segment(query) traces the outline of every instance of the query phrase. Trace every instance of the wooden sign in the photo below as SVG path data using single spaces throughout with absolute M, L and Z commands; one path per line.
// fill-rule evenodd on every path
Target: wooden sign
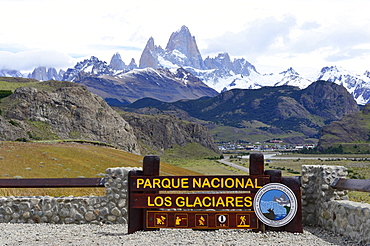
M 180 228 L 203 229 L 258 229 L 258 219 L 253 211 L 185 211 L 153 211 L 149 210 L 151 211 L 146 211 L 146 228 L 175 228 L 180 229 Z
M 292 177 L 281 177 L 281 170 L 264 170 L 263 153 L 250 154 L 250 175 L 210 176 L 159 176 L 159 156 L 144 156 L 143 170 L 133 170 L 129 172 L 128 234 L 141 230 L 155 230 L 163 228 L 222 229 L 257 229 L 261 231 L 272 228 L 276 230 L 284 230 L 292 232 L 303 232 L 300 187 L 299 179 Z M 219 211 L 209 211 L 215 209 Z

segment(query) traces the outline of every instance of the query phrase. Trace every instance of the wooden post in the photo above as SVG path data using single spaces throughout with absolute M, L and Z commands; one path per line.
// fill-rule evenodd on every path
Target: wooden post
M 289 232 L 296 232 L 303 233 L 302 216 L 302 211 L 301 190 L 301 186 L 300 177 L 294 176 L 290 177 L 283 177 L 281 183 L 289 187 L 294 193 L 296 197 L 297 201 L 297 212 L 295 216 L 291 222 L 286 225 L 285 226 L 285 230 Z
M 251 153 L 249 158 L 250 162 L 249 168 L 250 174 L 251 175 L 263 175 L 264 173 L 264 157 L 262 153 Z M 259 229 L 255 230 L 251 230 L 255 232 L 256 232 L 260 231 L 265 232 L 265 226 L 260 220 L 258 224 Z M 255 193 L 257 192 L 253 192 L 251 193 Z
M 144 157 L 143 162 L 143 175 L 146 176 L 159 176 L 160 162 L 160 157 L 155 155 L 149 155 Z M 147 231 L 151 231 L 160 230 L 156 228 L 147 228 L 146 223 L 146 211 L 151 209 L 142 209 L 142 224 L 143 230 Z M 142 192 L 145 194 L 158 194 L 159 192 L 151 191 L 153 192 Z
M 143 160 L 143 175 L 146 176 L 159 176 L 160 161 L 160 157 L 155 155 L 147 155 L 149 156 L 145 156 Z
M 264 157 L 262 153 L 251 153 L 249 158 L 250 162 L 249 169 L 250 175 L 263 175 L 264 173 Z
M 134 193 L 130 189 L 129 185 L 128 194 L 129 192 L 128 198 L 129 196 L 128 207 L 128 234 L 134 233 L 134 232 L 142 230 L 157 230 L 155 229 L 150 229 L 146 228 L 145 217 L 146 209 L 137 209 L 131 208 L 132 201 L 131 200 L 131 195 Z M 159 176 L 160 159 L 159 156 L 150 155 L 144 157 L 143 162 L 143 171 L 130 171 L 128 177 L 129 177 L 129 181 L 131 184 L 131 177 L 138 176 Z M 144 192 L 135 192 L 138 193 L 146 193 Z M 148 193 L 154 193 L 152 192 L 145 192 Z
M 137 231 L 143 230 L 143 221 L 144 221 L 142 209 L 135 209 L 130 207 L 133 202 L 130 196 L 134 193 L 130 190 L 130 184 L 128 187 L 128 234 L 131 234 Z M 143 171 L 135 170 L 137 171 L 130 171 L 128 175 L 129 184 L 130 182 L 131 184 L 131 177 L 137 176 L 141 176 L 143 175 Z M 138 192 L 136 193 L 140 193 L 142 192 Z

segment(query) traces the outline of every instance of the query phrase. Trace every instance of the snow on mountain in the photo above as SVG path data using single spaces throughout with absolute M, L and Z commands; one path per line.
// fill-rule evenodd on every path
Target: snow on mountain
M 65 73 L 62 80 L 74 82 L 77 79 L 81 73 L 93 75 L 112 75 L 114 74 L 114 70 L 110 67 L 109 67 L 105 61 L 100 61 L 97 57 L 93 56 L 91 56 L 91 58 L 77 63 L 74 68 L 69 68 Z
M 22 73 L 17 70 L 3 69 L 1 70 L 0 71 L 0 76 L 5 77 L 21 77 L 23 76 Z
M 318 75 L 317 74 L 316 80 L 323 80 L 335 83 L 341 85 L 343 85 L 354 98 L 358 104 L 362 105 L 366 104 L 370 102 L 370 79 L 368 71 L 367 71 L 362 75 L 355 74 L 337 66 L 332 66 L 330 67 L 326 67 L 322 68 Z
M 35 68 L 32 74 L 26 75 L 14 70 L 0 70 L 0 76 L 21 77 L 25 77 L 34 78 L 40 80 L 48 80 L 52 79 L 59 80 L 76 81 L 84 75 L 95 76 L 108 75 L 119 79 L 123 77 L 125 73 L 140 68 L 167 69 L 173 72 L 180 68 L 184 68 L 200 79 L 204 84 L 220 93 L 227 90 L 239 88 L 240 89 L 257 89 L 266 86 L 276 86 L 287 85 L 294 86 L 304 89 L 317 80 L 326 80 L 344 86 L 353 96 L 357 103 L 363 105 L 370 102 L 370 71 L 366 71 L 363 75 L 354 74 L 340 67 L 333 66 L 322 68 L 315 76 L 309 77 L 303 77 L 291 67 L 281 73 L 275 74 L 260 74 L 252 64 L 243 58 L 232 59 L 227 52 L 220 53 L 215 57 L 208 57 L 203 60 L 196 43 L 195 37 L 191 35 L 190 31 L 186 26 L 182 26 L 179 31 L 173 32 L 164 50 L 161 46 L 155 45 L 154 39 L 150 37 L 142 53 L 138 66 L 133 58 L 128 66 L 123 62 L 119 53 L 114 54 L 109 65 L 105 62 L 93 56 L 89 59 L 77 63 L 74 68 L 69 68 L 66 72 L 62 71 L 57 72 L 54 68 L 47 69 L 44 67 Z

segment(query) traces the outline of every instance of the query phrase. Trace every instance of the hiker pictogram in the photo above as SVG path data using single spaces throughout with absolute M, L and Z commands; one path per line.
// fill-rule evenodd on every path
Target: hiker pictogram
M 250 227 L 250 216 L 248 215 L 237 215 L 236 217 L 236 221 L 237 227 Z

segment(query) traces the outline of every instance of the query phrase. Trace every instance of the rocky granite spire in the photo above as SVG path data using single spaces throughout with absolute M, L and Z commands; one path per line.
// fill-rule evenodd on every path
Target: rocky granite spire
M 131 70 L 139 68 L 138 67 L 136 63 L 134 58 L 132 58 L 128 66 L 127 65 L 128 70 Z
M 156 51 L 156 46 L 154 45 L 154 41 L 153 37 L 150 37 L 144 49 L 140 58 L 139 64 L 139 68 L 145 68 L 147 67 L 158 68 L 158 55 Z
M 189 29 L 185 26 L 182 26 L 180 30 L 176 32 L 172 33 L 165 49 L 166 53 L 166 59 L 177 65 L 182 66 L 190 66 L 194 68 L 201 69 L 205 68 L 202 58 L 197 46 L 196 41 L 194 36 L 191 36 Z
M 113 69 L 116 70 L 124 70 L 126 69 L 126 65 L 125 64 L 122 60 L 120 55 L 117 51 L 117 53 L 115 53 L 111 59 L 109 66 Z

